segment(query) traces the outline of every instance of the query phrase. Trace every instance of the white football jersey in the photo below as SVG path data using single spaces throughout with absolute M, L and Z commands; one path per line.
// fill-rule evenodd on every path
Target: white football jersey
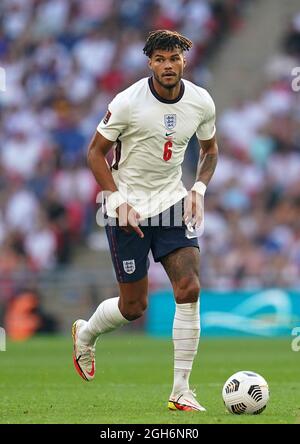
M 189 140 L 195 132 L 199 140 L 209 140 L 215 135 L 215 108 L 213 100 L 207 91 L 186 80 L 181 81 L 180 95 L 174 100 L 166 100 L 159 96 L 154 89 L 152 78 L 143 78 L 116 96 L 109 105 L 107 113 L 96 129 L 107 139 L 111 141 L 116 141 L 112 172 L 115 183 L 122 197 L 139 212 L 142 218 L 154 216 L 165 210 L 184 197 L 188 193 L 181 180 L 182 172 L 181 167 Z M 115 211 L 107 205 L 107 212 L 109 216 L 116 217 Z

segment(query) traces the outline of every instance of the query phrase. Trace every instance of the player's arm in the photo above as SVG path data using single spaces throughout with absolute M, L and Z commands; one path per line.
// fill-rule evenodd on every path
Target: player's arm
M 194 185 L 189 193 L 185 202 L 185 207 L 184 220 L 186 224 L 190 224 L 193 226 L 199 227 L 203 219 L 204 203 L 204 195 L 207 187 L 215 171 L 218 159 L 218 147 L 216 137 L 214 136 L 208 140 L 199 140 L 200 146 L 200 154 L 197 168 L 196 181 Z
M 114 142 L 107 139 L 103 136 L 97 131 L 96 131 L 89 145 L 88 150 L 87 159 L 88 165 L 93 173 L 96 180 L 103 190 L 113 192 L 111 193 L 118 191 L 115 183 L 111 172 L 105 157 L 113 146 Z
M 197 168 L 196 182 L 189 193 L 185 201 L 185 205 L 184 220 L 187 226 L 189 224 L 193 226 L 200 227 L 203 218 L 204 208 L 204 195 L 207 187 L 213 175 L 216 168 L 218 157 L 218 147 L 215 135 L 216 130 L 215 125 L 215 120 L 216 116 L 214 103 L 210 95 L 206 92 L 204 96 L 206 101 L 205 108 L 205 113 L 196 132 L 196 134 L 200 144 L 200 151 L 199 160 Z
M 105 157 L 113 146 L 114 142 L 107 139 L 97 131 L 96 131 L 89 145 L 88 150 L 87 159 L 88 165 L 93 173 L 97 182 L 101 187 L 103 191 L 109 192 L 113 193 L 108 198 L 117 199 L 118 197 L 118 190 Z M 119 224 L 123 227 L 125 231 L 135 230 L 140 237 L 145 237 L 138 225 L 139 214 L 129 205 L 125 202 L 124 202 L 117 206 L 116 211 L 119 217 Z
M 209 140 L 199 140 L 200 146 L 200 153 L 198 165 L 197 169 L 196 182 L 202 182 L 206 187 L 210 181 L 213 175 L 217 165 L 218 157 L 218 147 L 215 135 Z

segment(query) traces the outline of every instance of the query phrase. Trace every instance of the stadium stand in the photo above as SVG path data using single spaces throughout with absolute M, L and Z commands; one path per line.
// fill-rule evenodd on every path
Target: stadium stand
M 149 75 L 142 50 L 145 35 L 154 28 L 178 29 L 194 41 L 194 48 L 188 56 L 189 62 L 186 77 L 199 84 L 209 87 L 210 75 L 207 64 L 227 35 L 240 29 L 248 2 L 244 0 L 221 1 L 193 0 L 125 0 L 120 3 L 114 0 L 2 0 L 0 8 L 0 66 L 6 70 L 6 91 L 0 94 L 0 262 L 1 300 L 9 299 L 26 281 L 29 272 L 41 273 L 69 266 L 74 260 L 74 252 L 78 246 L 89 245 L 93 235 L 99 229 L 95 222 L 97 188 L 85 160 L 87 144 L 113 95 L 139 78 Z M 221 152 L 219 168 L 210 186 L 206 200 L 205 235 L 202 239 L 202 284 L 206 287 L 223 288 L 254 287 L 278 285 L 293 286 L 299 283 L 300 254 L 299 139 L 300 101 L 290 88 L 291 66 L 299 65 L 300 15 L 294 17 L 282 39 L 282 51 L 266 65 L 266 86 L 254 100 L 242 101 L 219 116 L 218 129 Z M 187 158 L 187 174 L 193 178 L 197 146 L 192 143 Z M 160 282 L 154 268 L 151 277 Z

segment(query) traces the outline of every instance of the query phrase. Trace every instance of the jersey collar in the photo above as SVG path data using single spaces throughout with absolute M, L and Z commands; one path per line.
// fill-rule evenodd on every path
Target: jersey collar
M 183 96 L 185 90 L 185 86 L 183 81 L 181 79 L 180 91 L 178 97 L 174 99 L 169 100 L 161 97 L 156 91 L 154 87 L 153 80 L 153 78 L 149 76 L 148 81 L 149 87 L 151 92 L 157 100 L 158 100 L 163 103 L 170 104 L 174 104 L 181 100 L 181 99 Z

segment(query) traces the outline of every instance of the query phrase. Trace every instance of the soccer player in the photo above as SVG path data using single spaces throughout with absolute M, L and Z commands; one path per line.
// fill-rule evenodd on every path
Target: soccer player
M 151 250 L 155 261 L 161 262 L 172 284 L 176 305 L 173 329 L 174 357 L 174 379 L 168 405 L 170 410 L 205 411 L 196 399 L 196 394 L 189 389 L 189 378 L 198 347 L 200 332 L 199 297 L 200 290 L 199 273 L 200 262 L 197 238 L 188 235 L 187 228 L 199 227 L 203 218 L 203 201 L 205 190 L 216 168 L 218 149 L 215 136 L 215 107 L 212 99 L 207 91 L 182 78 L 186 61 L 184 53 L 193 46 L 190 40 L 176 32 L 165 30 L 150 32 L 144 48 L 152 74 L 151 78 L 143 78 L 117 95 L 109 105 L 107 113 L 98 126 L 88 149 L 88 163 L 97 181 L 103 190 L 110 193 L 106 203 L 107 218 L 106 231 L 119 288 L 119 297 L 103 301 L 88 321 L 79 319 L 73 324 L 74 362 L 77 371 L 82 378 L 89 381 L 95 377 L 95 343 L 100 336 L 142 316 L 147 306 L 149 251 Z M 200 154 L 196 182 L 188 193 L 181 180 L 181 166 L 188 143 L 195 132 L 200 144 Z M 108 166 L 105 157 L 114 144 L 115 149 L 112 167 Z

